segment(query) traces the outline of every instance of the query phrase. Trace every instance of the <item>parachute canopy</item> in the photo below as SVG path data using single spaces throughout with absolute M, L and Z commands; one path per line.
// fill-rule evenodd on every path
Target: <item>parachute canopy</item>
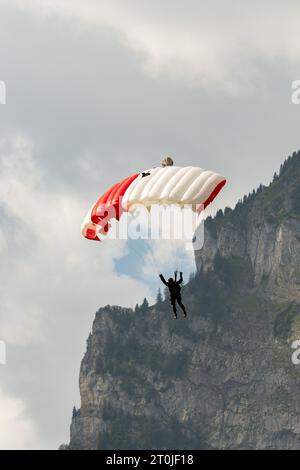
M 132 175 L 117 183 L 109 189 L 93 204 L 82 225 L 82 235 L 88 239 L 100 241 L 98 235 L 107 233 L 110 227 L 109 220 L 113 218 L 119 220 L 123 212 L 132 212 L 137 204 L 142 205 L 148 208 L 155 204 L 162 204 L 167 205 L 176 204 L 180 206 L 184 206 L 188 204 L 194 206 L 202 204 L 205 209 L 214 199 L 225 184 L 227 180 L 222 176 L 214 172 L 205 170 L 199 167 L 192 167 L 167 166 L 154 168 Z

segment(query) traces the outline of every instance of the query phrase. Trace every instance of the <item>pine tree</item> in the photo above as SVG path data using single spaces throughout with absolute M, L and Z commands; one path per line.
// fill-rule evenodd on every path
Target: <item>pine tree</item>
M 164 299 L 167 300 L 169 299 L 169 291 L 167 287 L 165 287 L 164 290 Z
M 161 294 L 161 289 L 159 288 L 157 293 L 156 302 L 157 304 L 161 304 L 163 301 L 162 292 Z
M 146 311 L 148 309 L 149 305 L 148 300 L 145 298 L 144 297 L 143 303 L 141 305 L 140 310 L 142 311 Z
M 282 174 L 283 170 L 283 164 L 281 164 L 280 167 L 280 176 Z

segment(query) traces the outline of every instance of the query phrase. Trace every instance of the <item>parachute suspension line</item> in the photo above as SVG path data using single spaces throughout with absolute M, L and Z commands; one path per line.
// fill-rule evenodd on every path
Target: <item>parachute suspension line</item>
M 176 270 L 179 270 L 180 272 L 179 259 L 179 247 L 177 242 L 176 251 Z
M 150 253 L 153 266 L 157 273 L 158 274 L 160 274 L 160 269 L 159 271 L 158 265 L 155 258 L 152 247 L 150 244 L 148 244 L 149 252 Z
M 179 244 L 177 240 L 175 242 L 175 270 L 180 271 L 179 260 Z

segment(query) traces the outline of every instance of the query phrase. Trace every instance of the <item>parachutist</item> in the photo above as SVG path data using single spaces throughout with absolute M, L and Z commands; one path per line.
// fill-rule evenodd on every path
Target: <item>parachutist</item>
M 142 172 L 142 178 L 147 177 L 145 176 L 149 176 L 152 174 L 149 172 Z
M 184 281 L 183 280 L 182 272 L 180 272 L 180 278 L 177 282 L 177 271 L 175 271 L 174 276 L 175 274 L 175 279 L 171 278 L 169 278 L 167 282 L 162 274 L 159 275 L 159 276 L 162 282 L 166 285 L 169 290 L 170 296 L 170 300 L 173 310 L 174 317 L 177 318 L 176 301 L 178 304 L 181 308 L 185 318 L 187 315 L 185 307 L 182 302 L 181 293 L 181 288 L 180 284 Z

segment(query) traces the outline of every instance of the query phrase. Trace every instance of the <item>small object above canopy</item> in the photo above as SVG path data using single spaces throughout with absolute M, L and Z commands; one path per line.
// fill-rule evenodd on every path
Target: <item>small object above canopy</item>
M 173 166 L 174 163 L 172 158 L 170 157 L 165 157 L 161 162 L 161 166 L 164 167 L 169 166 Z

